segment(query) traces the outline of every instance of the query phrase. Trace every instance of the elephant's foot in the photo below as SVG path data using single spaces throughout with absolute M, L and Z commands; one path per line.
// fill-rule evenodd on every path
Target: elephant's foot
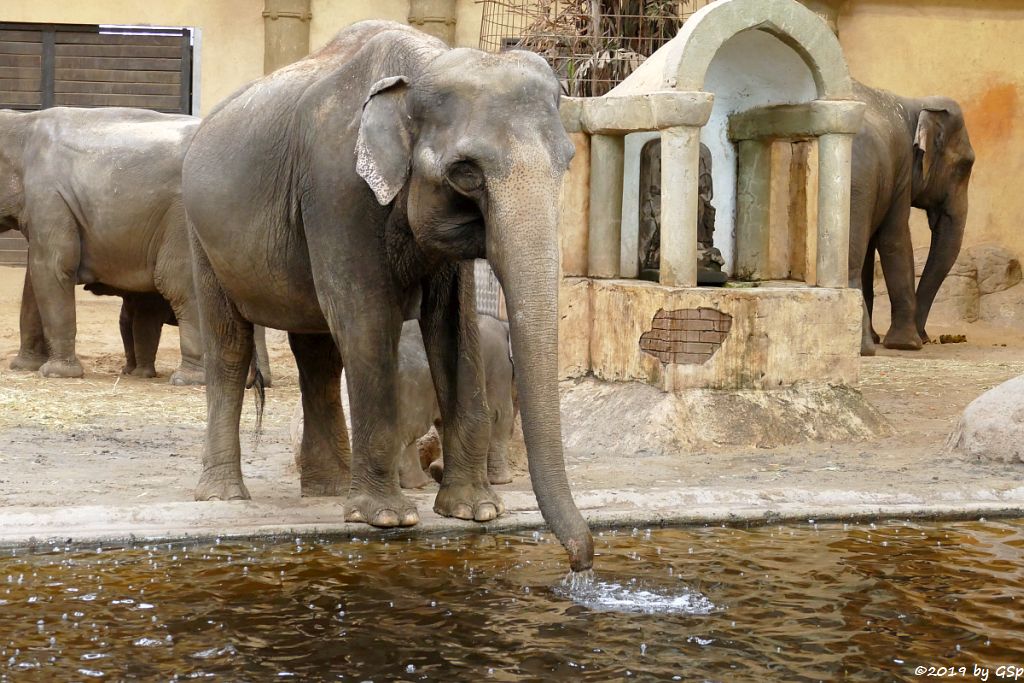
M 443 516 L 480 522 L 490 521 L 505 513 L 506 509 L 500 497 L 487 485 L 474 484 L 467 482 L 442 484 L 434 503 L 434 511 Z
M 876 347 L 875 343 L 866 340 L 862 340 L 860 355 L 865 357 L 876 356 Z
M 301 497 L 336 497 L 343 496 L 347 485 L 347 479 L 340 470 L 338 472 L 311 474 L 301 469 L 300 463 Z
M 401 489 L 418 489 L 427 485 L 432 480 L 424 473 L 416 443 L 404 448 L 399 460 L 399 477 Z
M 352 492 L 346 504 L 345 522 L 365 523 L 378 527 L 404 527 L 418 525 L 419 517 L 415 505 L 398 490 L 387 495 Z
M 920 337 L 915 329 L 905 330 L 899 330 L 891 328 L 883 340 L 883 344 L 887 349 L 902 350 L 920 350 L 923 345 Z
M 177 386 L 192 386 L 205 384 L 205 373 L 203 369 L 199 368 L 194 368 L 183 365 L 173 372 L 168 383 Z
M 80 378 L 84 376 L 84 371 L 80 363 L 76 357 L 69 360 L 65 359 L 55 359 L 47 361 L 39 368 L 39 373 L 46 378 Z
M 196 488 L 194 496 L 196 501 L 229 500 L 250 500 L 251 496 L 243 482 L 240 471 L 226 472 L 224 468 L 211 468 L 204 471 Z
M 400 468 L 399 476 L 401 489 L 421 489 L 432 481 L 421 468 L 403 468 Z
M 154 366 L 138 366 L 130 368 L 126 365 L 122 370 L 122 374 L 128 375 L 139 378 L 154 378 L 158 376 Z
M 46 355 L 33 353 L 24 351 L 20 351 L 18 355 L 12 360 L 9 367 L 13 370 L 22 371 L 37 371 L 47 362 L 48 358 Z
M 870 331 L 871 338 L 874 344 L 878 344 L 881 343 L 881 338 L 876 331 L 872 328 Z
M 918 330 L 918 334 L 921 340 L 923 345 L 926 345 L 935 342 L 930 337 L 924 329 Z
M 432 478 L 438 483 L 442 483 L 443 479 L 444 465 L 443 458 L 438 458 L 429 464 L 428 470 Z
M 487 470 L 489 483 L 493 485 L 504 484 L 510 483 L 513 478 L 512 473 L 506 458 L 498 456 L 489 456 Z

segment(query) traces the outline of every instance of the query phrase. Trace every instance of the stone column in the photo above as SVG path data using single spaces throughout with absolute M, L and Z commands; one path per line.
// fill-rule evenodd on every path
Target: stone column
M 661 218 L 660 285 L 692 287 L 697 286 L 697 221 L 699 197 L 698 192 L 700 145 L 700 126 L 677 126 L 662 130 L 661 147 Z
M 454 46 L 455 40 L 457 15 L 456 0 L 411 0 L 408 21 L 411 26 L 440 39 L 450 46 Z
M 590 228 L 588 250 L 588 275 L 592 277 L 613 278 L 619 277 L 624 156 L 624 137 L 617 135 L 592 135 L 591 140 L 590 218 Z
M 771 162 L 771 139 L 745 139 L 738 142 L 736 209 L 736 246 L 734 271 L 737 279 L 762 279 L 767 271 L 769 251 L 770 207 L 771 184 L 770 180 Z
M 844 288 L 849 286 L 849 231 L 851 188 L 851 160 L 853 135 L 846 133 L 828 133 L 820 136 L 818 146 L 818 229 L 816 279 L 819 287 Z
M 269 73 L 305 57 L 309 52 L 310 21 L 312 16 L 310 8 L 312 0 L 265 0 L 265 9 L 263 13 L 265 34 L 264 73 Z

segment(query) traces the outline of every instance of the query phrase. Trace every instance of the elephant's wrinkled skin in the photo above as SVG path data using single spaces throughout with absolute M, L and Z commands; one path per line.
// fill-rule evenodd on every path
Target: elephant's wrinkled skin
M 337 495 L 350 485 L 345 519 L 388 527 L 418 523 L 416 507 L 400 490 L 397 463 L 397 350 L 403 319 L 418 315 L 443 419 L 446 468 L 434 507 L 439 514 L 484 521 L 503 513 L 504 505 L 486 480 L 488 422 L 474 301 L 473 258 L 487 257 L 506 292 L 521 411 L 532 481 L 544 517 L 567 549 L 574 570 L 592 566 L 593 540 L 571 497 L 563 462 L 557 380 L 557 196 L 574 149 L 558 118 L 559 84 L 542 58 L 519 50 L 497 55 L 452 48 L 405 25 L 366 21 L 345 29 L 322 50 L 241 89 L 204 120 L 184 161 L 183 195 L 193 234 L 194 266 L 207 363 L 208 429 L 197 499 L 248 498 L 240 469 L 239 420 L 253 322 L 287 330 L 299 369 L 304 415 L 302 490 L 305 495 Z M 339 382 L 343 361 L 352 404 L 352 465 L 340 399 Z
M 892 307 L 892 323 L 882 342 L 887 348 L 915 350 L 928 340 L 925 325 L 934 297 L 957 257 L 962 243 L 968 208 L 968 185 L 975 157 L 959 105 L 949 98 L 933 97 L 918 99 L 904 98 L 856 83 L 855 96 L 867 104 L 863 130 L 854 138 L 853 151 L 849 268 L 850 286 L 862 288 L 866 304 L 861 353 L 874 354 L 874 342 L 878 341 L 870 322 L 873 299 L 874 253 L 878 251 Z M 912 207 L 926 209 L 931 230 L 931 247 L 916 294 L 913 252 L 908 221 Z
M 21 348 L 11 367 L 22 370 L 39 370 L 45 377 L 80 377 L 84 373 L 75 351 L 76 323 L 74 292 L 75 284 L 99 284 L 121 292 L 157 293 L 170 302 L 181 325 L 181 365 L 170 378 L 173 384 L 190 384 L 203 382 L 199 326 L 194 304 L 188 240 L 180 193 L 181 159 L 199 123 L 197 118 L 123 108 L 75 109 L 58 107 L 28 114 L 0 110 L 0 231 L 17 228 L 29 241 L 28 265 L 21 308 Z

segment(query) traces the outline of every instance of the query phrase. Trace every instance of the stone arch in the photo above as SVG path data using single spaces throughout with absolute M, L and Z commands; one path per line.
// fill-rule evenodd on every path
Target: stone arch
M 685 22 L 680 32 L 668 47 L 662 75 L 664 87 L 686 91 L 701 91 L 709 65 L 723 44 L 736 34 L 751 30 L 761 30 L 770 33 L 794 50 L 810 68 L 816 86 L 819 99 L 841 100 L 852 98 L 852 81 L 838 40 L 826 23 L 817 14 L 800 4 L 783 0 L 722 0 L 701 9 Z

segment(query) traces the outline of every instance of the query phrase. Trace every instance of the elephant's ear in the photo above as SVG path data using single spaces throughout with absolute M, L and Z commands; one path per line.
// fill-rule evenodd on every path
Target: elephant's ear
M 914 154 L 921 160 L 921 178 L 927 184 L 930 171 L 940 155 L 945 142 L 945 130 L 952 113 L 948 107 L 939 102 L 928 102 L 920 111 L 914 141 L 915 153 L 920 150 L 920 155 Z
M 411 140 L 410 119 L 406 104 L 408 80 L 402 75 L 379 80 L 371 88 L 363 107 L 356 146 L 357 160 L 356 171 L 372 189 L 380 205 L 388 205 L 403 187 L 409 175 L 411 155 Z

